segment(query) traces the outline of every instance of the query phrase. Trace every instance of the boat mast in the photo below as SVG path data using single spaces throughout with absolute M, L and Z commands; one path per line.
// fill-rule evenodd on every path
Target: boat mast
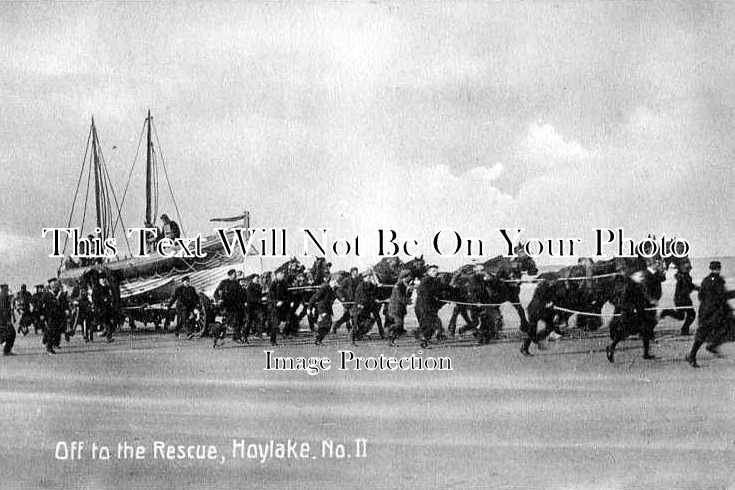
M 92 133 L 92 151 L 95 182 L 95 194 L 96 216 L 96 225 L 100 230 L 100 232 L 104 234 L 105 230 L 103 230 L 102 223 L 101 198 L 100 183 L 101 181 L 97 134 L 93 116 L 92 119 L 91 127 Z
M 152 215 L 152 182 L 153 150 L 151 134 L 151 119 L 150 110 L 148 110 L 147 123 L 147 152 L 146 175 L 146 224 L 149 225 L 155 223 Z

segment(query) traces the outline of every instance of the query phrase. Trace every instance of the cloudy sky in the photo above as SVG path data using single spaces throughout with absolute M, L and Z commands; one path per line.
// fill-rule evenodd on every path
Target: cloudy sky
M 248 3 L 3 3 L 0 17 L 0 281 L 41 280 L 55 271 L 48 240 L 41 239 L 41 227 L 65 225 L 84 151 L 90 117 L 94 115 L 117 193 L 121 193 L 134 157 L 146 109 L 152 110 L 186 231 L 207 233 L 213 228 L 207 219 L 251 209 L 254 225 L 329 228 L 334 237 L 364 235 L 363 263 L 375 262 L 371 243 L 377 227 L 392 227 L 428 247 L 428 235 L 445 226 L 499 244 L 496 227 L 524 227 L 528 237 L 578 236 L 591 243 L 595 227 L 624 227 L 629 236 L 640 239 L 649 232 L 675 234 L 690 240 L 695 256 L 733 255 L 735 111 L 735 7 L 724 2 L 611 2 L 518 2 L 510 3 L 374 2 L 352 5 L 340 2 Z M 143 222 L 143 164 L 137 163 L 125 209 L 126 223 L 137 226 Z M 445 267 L 457 261 L 431 258 Z M 165 198 L 160 211 L 171 210 Z

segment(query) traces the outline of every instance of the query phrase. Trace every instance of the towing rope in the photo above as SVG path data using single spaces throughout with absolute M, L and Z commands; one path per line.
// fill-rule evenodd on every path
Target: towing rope
M 582 281 L 598 279 L 624 275 L 618 271 L 614 273 L 610 273 L 593 276 L 567 277 L 566 278 L 562 277 L 554 279 L 539 278 L 537 279 L 508 279 L 502 280 L 502 282 L 513 283 L 536 283 L 543 282 L 566 281 Z
M 586 312 L 561 307 L 557 306 L 552 306 L 554 310 L 566 312 L 581 315 L 599 317 L 618 317 L 623 315 L 620 313 L 613 313 L 609 314 Z M 655 307 L 645 308 L 645 311 L 679 310 L 694 309 L 694 306 L 675 306 L 673 307 Z
M 510 302 L 498 303 L 478 303 L 462 302 L 446 300 L 440 300 L 441 302 L 446 303 L 452 303 L 457 305 L 476 306 L 480 307 L 483 306 L 501 306 L 507 303 L 513 305 L 521 305 L 521 302 L 514 303 Z

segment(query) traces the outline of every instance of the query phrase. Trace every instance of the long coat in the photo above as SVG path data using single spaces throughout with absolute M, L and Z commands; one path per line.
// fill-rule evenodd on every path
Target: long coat
M 700 287 L 699 296 L 700 303 L 699 310 L 699 324 L 700 328 L 711 328 L 718 329 L 723 328 L 732 321 L 732 311 L 728 303 L 728 299 L 735 297 L 735 291 L 727 291 L 725 288 L 725 280 L 718 274 L 713 273 L 706 277 L 702 282 Z

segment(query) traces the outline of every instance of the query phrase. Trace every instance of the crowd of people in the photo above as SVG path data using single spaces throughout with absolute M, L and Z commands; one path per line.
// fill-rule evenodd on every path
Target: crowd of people
M 177 336 L 183 332 L 188 338 L 210 335 L 215 349 L 230 331 L 234 342 L 247 343 L 249 336 L 266 336 L 276 346 L 278 335 L 287 338 L 298 334 L 301 319 L 307 316 L 317 345 L 344 325 L 353 344 L 364 338 L 376 324 L 380 338 L 387 338 L 392 346 L 406 332 L 405 321 L 414 288 L 416 293 L 414 308 L 418 326 L 414 334 L 424 349 L 435 338 L 444 338 L 444 329 L 438 312 L 453 299 L 451 283 L 440 278 L 437 265 L 427 266 L 423 274 L 417 274 L 407 269 L 401 270 L 394 284 L 383 285 L 372 271 L 361 274 L 354 267 L 345 275 L 331 274 L 328 263 L 313 286 L 299 286 L 306 281 L 286 277 L 286 273 L 280 269 L 264 285 L 261 276 L 240 277 L 233 268 L 214 291 L 214 307 L 204 308 L 202 296 L 191 284 L 189 277 L 183 277 L 167 305 L 169 310 L 175 310 Z M 698 285 L 694 284 L 690 275 L 691 265 L 688 261 L 677 268 L 673 308 L 657 308 L 662 292 L 661 284 L 667 277 L 655 260 L 644 270 L 635 270 L 627 276 L 610 325 L 611 342 L 606 349 L 608 361 L 613 362 L 617 345 L 631 335 L 638 335 L 643 344 L 643 358 L 650 359 L 654 357 L 650 350 L 656 324 L 660 318 L 667 316 L 684 321 L 680 334 L 688 335 L 697 315 L 691 297 L 696 290 L 699 298 L 699 319 L 692 347 L 686 358 L 691 366 L 697 367 L 697 353 L 704 344 L 709 352 L 719 355 L 719 346 L 729 339 L 735 329 L 735 322 L 728 300 L 735 297 L 735 291 L 726 290 L 719 260 L 709 264 L 710 274 Z M 26 336 L 32 328 L 43 333 L 42 342 L 48 354 L 54 354 L 64 335 L 67 341 L 80 327 L 85 342 L 93 342 L 95 331 L 101 330 L 108 343 L 113 341 L 113 334 L 122 317 L 111 287 L 104 275 L 100 275 L 95 284 L 77 286 L 67 293 L 57 279 L 50 279 L 47 285 L 38 284 L 32 295 L 23 284 L 15 295 L 11 295 L 7 284 L 0 285 L 0 342 L 4 343 L 4 355 L 11 355 L 17 332 Z M 468 305 L 467 323 L 459 332 L 473 331 L 481 343 L 487 343 L 488 324 L 502 319 L 497 304 L 482 304 L 490 300 L 492 276 L 480 266 L 476 266 L 469 280 L 470 297 L 476 302 Z M 530 356 L 529 346 L 541 340 L 536 333 L 522 325 L 524 336 L 521 352 Z M 335 320 L 333 307 L 336 300 L 343 305 L 343 314 Z M 380 300 L 379 288 L 391 288 L 388 299 Z M 385 323 L 379 315 L 382 307 L 385 314 Z M 449 334 L 454 335 L 454 327 L 450 325 Z
M 3 354 L 13 355 L 12 349 L 16 339 L 16 332 L 22 335 L 27 335 L 32 327 L 36 334 L 40 331 L 42 335 L 42 343 L 47 353 L 53 355 L 61 345 L 61 340 L 65 335 L 67 342 L 80 326 L 85 342 L 93 342 L 95 329 L 99 328 L 103 330 L 102 335 L 108 342 L 112 342 L 114 329 L 117 324 L 118 313 L 115 308 L 113 292 L 105 277 L 101 276 L 97 284 L 74 287 L 70 292 L 65 291 L 59 279 L 50 279 L 46 285 L 40 284 L 36 285 L 34 294 L 29 292 L 23 283 L 16 295 L 11 295 L 7 284 L 0 285 L 0 342 L 4 343 Z

